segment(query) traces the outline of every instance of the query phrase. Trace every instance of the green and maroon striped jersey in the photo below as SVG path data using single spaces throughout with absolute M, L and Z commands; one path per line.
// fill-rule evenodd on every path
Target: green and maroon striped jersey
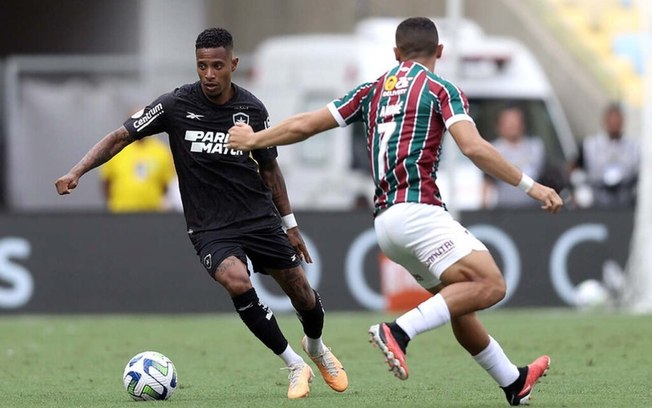
M 328 104 L 328 108 L 340 126 L 344 127 L 356 121 L 362 122 L 366 132 L 371 171 L 376 187 L 374 200 L 376 213 L 396 203 L 413 202 L 445 206 L 436 183 L 436 174 L 445 130 L 459 120 L 472 120 L 468 113 L 468 101 L 463 92 L 450 82 L 429 71 L 426 67 L 413 61 L 405 61 L 373 82 L 362 84 L 341 98 Z

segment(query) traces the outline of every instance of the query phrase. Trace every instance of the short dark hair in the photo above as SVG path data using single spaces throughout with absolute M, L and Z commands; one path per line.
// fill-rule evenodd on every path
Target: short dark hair
M 395 38 L 397 47 L 403 52 L 406 57 L 411 57 L 430 56 L 435 53 L 439 44 L 438 31 L 433 21 L 424 17 L 411 17 L 401 22 L 397 27 Z
M 622 104 L 618 101 L 612 101 L 608 103 L 608 105 L 604 108 L 604 112 L 603 110 L 605 116 L 614 113 L 620 114 L 622 116 L 624 113 Z
M 196 49 L 207 48 L 218 48 L 222 47 L 229 50 L 233 50 L 233 38 L 229 31 L 225 29 L 221 28 L 208 28 L 199 34 L 196 40 Z

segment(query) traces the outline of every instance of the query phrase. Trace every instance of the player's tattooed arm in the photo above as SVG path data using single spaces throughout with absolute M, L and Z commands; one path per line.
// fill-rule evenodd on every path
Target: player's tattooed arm
M 292 212 L 283 175 L 277 161 L 275 159 L 267 161 L 263 161 L 259 163 L 259 170 L 264 183 L 270 190 L 272 194 L 272 199 L 277 209 L 281 215 L 286 215 Z
M 55 183 L 58 194 L 69 194 L 77 185 L 80 177 L 92 169 L 101 165 L 109 160 L 118 153 L 125 147 L 134 141 L 124 126 L 123 126 L 108 134 L 93 146 L 75 166 L 65 175 L 59 178 Z
M 259 162 L 259 171 L 266 186 L 271 190 L 273 202 L 281 216 L 287 215 L 292 213 L 292 209 L 289 200 L 283 175 L 276 159 Z M 286 231 L 290 242 L 297 252 L 301 259 L 307 262 L 311 264 L 312 260 L 298 228 L 294 227 Z

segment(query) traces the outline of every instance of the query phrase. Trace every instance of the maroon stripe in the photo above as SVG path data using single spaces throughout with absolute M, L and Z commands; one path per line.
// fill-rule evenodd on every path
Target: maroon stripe
M 360 103 L 362 99 L 368 92 L 371 86 L 371 84 L 367 86 L 360 87 L 354 95 L 346 102 L 338 108 L 339 113 L 343 118 L 346 121 L 357 112 L 360 107 Z

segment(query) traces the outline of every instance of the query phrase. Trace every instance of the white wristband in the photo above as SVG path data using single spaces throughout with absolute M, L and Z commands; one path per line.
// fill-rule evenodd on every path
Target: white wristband
M 519 183 L 518 183 L 517 187 L 527 193 L 533 188 L 534 184 L 535 183 L 533 179 L 524 173 L 522 173 L 522 177 Z
M 291 213 L 281 217 L 282 224 L 285 229 L 290 229 L 298 226 L 297 222 L 293 213 Z

